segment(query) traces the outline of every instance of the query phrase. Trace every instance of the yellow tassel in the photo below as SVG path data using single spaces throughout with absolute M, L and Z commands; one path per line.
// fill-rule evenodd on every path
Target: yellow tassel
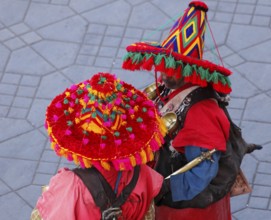
M 140 153 L 140 154 L 142 160 L 142 164 L 146 164 L 147 162 L 147 158 L 146 153 L 143 149 Z
M 51 149 L 53 149 L 54 151 L 56 143 L 54 142 L 52 142 L 51 145 Z
M 85 158 L 83 158 L 83 162 L 84 162 L 86 168 L 90 168 L 92 165 L 90 161 L 91 160 L 89 160 Z
M 76 165 L 79 165 L 79 162 L 78 158 L 76 154 L 72 154 L 73 160 Z
M 109 171 L 111 167 L 109 163 L 104 161 L 101 161 L 100 163 L 101 165 L 104 169 Z
M 155 139 L 159 146 L 163 145 L 162 144 L 161 140 L 159 136 L 159 134 L 158 136 L 156 132 L 154 135 Z
M 52 133 L 52 128 L 48 126 L 48 127 L 47 131 L 49 135 Z
M 149 161 L 152 161 L 154 159 L 154 155 L 149 145 L 148 145 L 147 149 L 146 149 L 148 157 L 149 157 Z
M 68 92 L 65 92 L 66 97 L 70 97 L 70 92 L 66 91 Z
M 135 167 L 136 165 L 136 160 L 134 156 L 130 156 L 129 158 L 132 166 Z

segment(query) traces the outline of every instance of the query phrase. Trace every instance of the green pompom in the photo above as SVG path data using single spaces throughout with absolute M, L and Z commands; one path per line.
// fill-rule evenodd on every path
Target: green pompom
M 73 122 L 71 121 L 67 121 L 67 125 L 70 126 L 74 125 L 73 124 Z
M 138 117 L 136 121 L 141 123 L 142 121 L 143 123 L 143 119 L 140 117 Z
M 69 102 L 69 100 L 65 98 L 63 101 L 64 104 L 68 104 Z
M 115 133 L 114 131 L 114 136 L 119 137 L 120 136 L 120 132 L 116 131 Z

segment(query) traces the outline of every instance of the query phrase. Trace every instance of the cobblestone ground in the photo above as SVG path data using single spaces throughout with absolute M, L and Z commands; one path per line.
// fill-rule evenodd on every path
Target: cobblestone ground
M 122 57 L 128 44 L 138 41 L 161 41 L 168 32 L 173 22 L 187 6 L 189 1 L 165 0 L 0 0 L 0 192 L 0 207 L 1 219 L 18 220 L 27 220 L 40 192 L 41 186 L 48 183 L 49 179 L 60 167 L 72 165 L 59 158 L 51 151 L 43 124 L 46 107 L 52 98 L 70 85 L 81 81 L 100 71 L 109 71 L 140 89 L 153 81 L 153 74 L 144 72 L 131 73 L 121 69 Z M 207 0 L 209 20 L 225 66 L 233 70 L 232 83 L 233 91 L 229 110 L 234 120 L 243 130 L 246 140 L 264 145 L 264 149 L 245 157 L 242 168 L 254 190 L 251 194 L 232 198 L 232 215 L 235 220 L 271 220 L 271 116 L 270 112 L 271 100 L 271 31 L 270 26 L 271 0 Z M 206 34 L 206 47 L 205 58 L 215 62 L 216 57 L 211 53 L 214 49 L 210 35 Z

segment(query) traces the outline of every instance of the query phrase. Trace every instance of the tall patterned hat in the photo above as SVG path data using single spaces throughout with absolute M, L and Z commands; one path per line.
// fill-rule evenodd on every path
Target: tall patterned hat
M 59 95 L 55 97 L 47 109 L 45 125 L 50 136 L 51 146 L 58 155 L 66 157 L 67 159 L 87 168 L 93 166 L 109 170 L 112 166 L 117 170 L 127 170 L 139 164 L 143 164 L 149 161 L 153 160 L 153 153 L 161 147 L 166 130 L 152 102 L 141 92 L 130 85 L 116 78 L 112 74 L 106 73 L 98 73 L 88 80 L 72 86 Z
M 204 40 L 206 28 L 208 6 L 206 4 L 200 1 L 192 1 L 189 6 L 185 11 L 183 16 L 178 19 L 171 29 L 169 35 L 161 44 L 154 42 L 138 42 L 130 45 L 126 48 L 128 53 L 124 56 L 123 68 L 131 70 L 152 70 L 153 67 L 155 71 L 163 72 L 169 76 L 174 76 L 177 78 L 184 77 L 184 81 L 204 87 L 210 84 L 216 91 L 227 94 L 231 92 L 231 86 L 228 77 L 231 73 L 231 71 L 223 67 L 203 59 Z

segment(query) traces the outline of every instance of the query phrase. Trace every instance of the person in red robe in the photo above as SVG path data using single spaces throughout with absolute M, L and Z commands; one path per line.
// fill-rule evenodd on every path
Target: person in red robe
M 208 188 L 217 175 L 220 168 L 220 161 L 222 156 L 226 151 L 226 145 L 229 138 L 230 123 L 224 112 L 219 106 L 217 100 L 213 98 L 204 99 L 191 106 L 183 119 L 181 113 L 191 100 L 185 98 L 200 88 L 204 88 L 218 95 L 223 99 L 231 92 L 231 86 L 229 78 L 231 71 L 221 66 L 203 59 L 203 55 L 205 34 L 207 27 L 207 15 L 208 7 L 203 1 L 192 1 L 182 15 L 175 23 L 171 29 L 169 34 L 162 43 L 150 42 L 139 42 L 131 44 L 126 48 L 128 52 L 124 59 L 123 68 L 130 70 L 145 70 L 150 71 L 154 69 L 156 77 L 156 93 L 159 97 L 154 97 L 154 101 L 159 109 L 160 114 L 165 115 L 169 112 L 174 112 L 177 117 L 177 123 L 183 123 L 181 128 L 173 135 L 169 135 L 166 139 L 167 144 L 173 155 L 178 154 L 182 164 L 186 164 L 206 152 L 216 150 L 209 159 L 204 160 L 199 164 L 191 168 L 187 171 L 173 176 L 165 180 L 164 189 L 165 194 L 161 200 L 157 201 L 156 212 L 156 219 L 161 219 L 203 220 L 207 219 L 212 220 L 231 220 L 230 201 L 230 197 L 229 192 L 225 192 L 221 198 L 217 199 L 210 197 L 203 201 L 198 199 L 202 192 Z M 224 189 L 218 187 L 216 191 L 224 191 Z M 168 161 L 160 161 L 162 166 Z M 158 80 L 157 72 L 162 73 Z M 154 167 L 159 171 L 160 168 Z

